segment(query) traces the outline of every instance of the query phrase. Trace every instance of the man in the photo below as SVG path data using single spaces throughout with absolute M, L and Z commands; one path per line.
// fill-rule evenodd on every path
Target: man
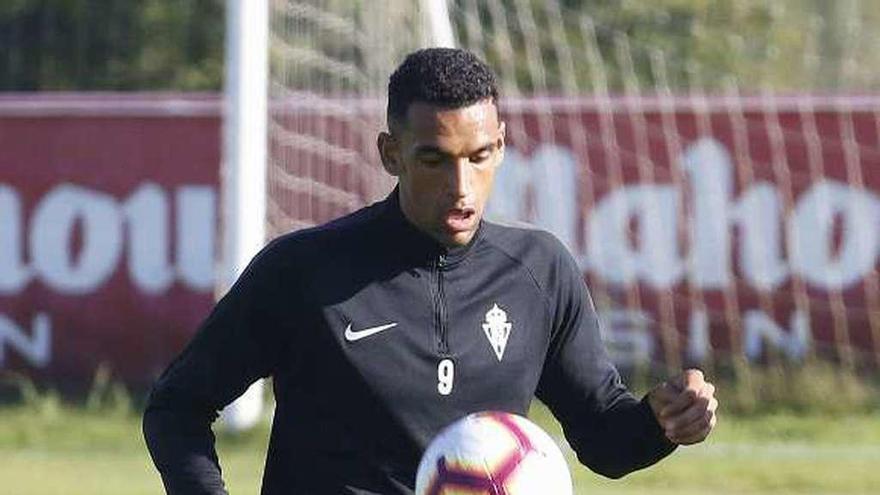
M 206 320 L 190 345 L 158 380 L 145 414 L 144 430 L 151 453 L 169 493 L 225 493 L 210 427 L 216 413 L 259 377 L 272 376 L 277 405 L 263 480 L 263 493 L 339 494 L 411 494 L 419 457 L 429 441 L 443 427 L 470 412 L 499 409 L 524 415 L 534 395 L 546 403 L 563 425 L 566 437 L 584 464 L 605 476 L 618 477 L 656 462 L 679 445 L 703 441 L 715 424 L 714 388 L 694 369 L 654 389 L 641 402 L 628 393 L 602 347 L 596 314 L 581 273 L 569 254 L 553 236 L 537 230 L 500 226 L 481 219 L 504 151 L 505 128 L 497 113 L 498 94 L 492 72 L 472 54 L 459 49 L 428 49 L 412 53 L 390 78 L 387 131 L 377 141 L 385 169 L 400 180 L 388 199 L 323 226 L 280 237 L 264 249 Z

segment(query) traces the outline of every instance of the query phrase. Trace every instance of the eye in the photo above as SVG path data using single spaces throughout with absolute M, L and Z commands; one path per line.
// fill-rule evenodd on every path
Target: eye
M 429 154 L 427 155 L 423 155 L 418 158 L 419 163 L 426 167 L 430 168 L 434 168 L 442 166 L 444 162 L 444 157 L 434 154 Z
M 481 163 L 487 160 L 491 157 L 491 153 L 488 151 L 483 151 L 470 157 L 470 161 L 473 163 Z
M 486 148 L 477 152 L 469 157 L 469 161 L 473 164 L 478 165 L 483 165 L 488 164 L 493 155 L 494 149 L 490 148 Z

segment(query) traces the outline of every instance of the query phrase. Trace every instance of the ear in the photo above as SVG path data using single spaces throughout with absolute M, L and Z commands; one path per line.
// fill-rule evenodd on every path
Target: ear
M 399 144 L 396 138 L 389 133 L 383 131 L 378 135 L 377 142 L 377 146 L 382 162 L 384 169 L 391 175 L 396 177 L 400 175 L 401 171 L 401 160 Z

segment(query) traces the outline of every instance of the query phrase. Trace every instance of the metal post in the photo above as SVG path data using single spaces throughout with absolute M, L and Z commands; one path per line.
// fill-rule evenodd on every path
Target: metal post
M 269 12 L 268 0 L 226 0 L 226 14 L 227 18 L 225 84 L 222 184 L 223 232 L 221 280 L 221 292 L 228 290 L 252 258 L 264 245 L 266 234 L 266 186 L 268 79 L 268 46 Z M 236 430 L 248 428 L 258 422 L 262 408 L 262 382 L 257 382 L 223 412 L 222 419 L 227 426 Z
M 430 31 L 430 42 L 433 47 L 455 47 L 455 39 L 453 30 L 448 11 L 447 0 L 422 0 L 422 8 L 427 18 Z

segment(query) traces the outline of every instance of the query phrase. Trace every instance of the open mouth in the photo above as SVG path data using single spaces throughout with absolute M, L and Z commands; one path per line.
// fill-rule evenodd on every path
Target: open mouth
M 444 219 L 445 227 L 450 231 L 455 232 L 468 230 L 471 228 L 476 217 L 476 211 L 472 208 L 454 208 L 447 211 Z

